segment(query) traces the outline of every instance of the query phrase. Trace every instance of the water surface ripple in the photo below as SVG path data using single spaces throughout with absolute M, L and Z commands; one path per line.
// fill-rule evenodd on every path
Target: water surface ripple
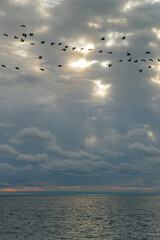
M 25 240 L 42 240 L 72 239 L 76 240 L 81 239 L 94 239 L 98 240 L 102 239 L 113 240 L 146 240 L 151 239 L 156 240 L 160 239 L 160 195 L 99 195 L 76 195 L 26 196 L 0 196 L 0 240 Z

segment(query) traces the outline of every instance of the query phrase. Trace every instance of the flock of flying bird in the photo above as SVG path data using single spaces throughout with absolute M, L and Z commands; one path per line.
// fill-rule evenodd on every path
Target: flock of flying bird
M 19 36 L 14 35 L 14 39 L 19 39 L 21 43 L 22 42 L 25 42 L 27 37 L 28 36 L 33 37 L 34 35 L 34 33 L 30 33 L 32 32 L 28 33 L 22 33 L 22 37 L 17 37 Z M 134 61 L 132 62 L 137 63 L 139 60 L 138 59 L 132 60 L 131 54 L 132 53 L 128 52 L 126 54 L 127 57 L 131 57 L 130 58 L 126 60 L 129 62 Z M 61 49 L 63 51 L 67 51 L 67 48 L 69 48 L 68 44 Z M 146 55 L 150 55 L 151 53 L 150 51 L 146 51 L 145 53 Z M 113 64 L 109 63 L 107 66 L 110 68 L 111 67 L 113 67 Z M 126 36 L 122 36 L 124 37 L 121 37 L 121 40 L 126 40 Z M 107 38 L 103 37 L 99 39 L 102 41 L 106 41 L 104 40 Z M 3 36 L 8 37 L 10 36 L 4 32 Z M 63 67 L 62 64 L 60 64 L 56 66 L 60 68 Z M 55 42 L 51 42 L 50 44 L 51 46 L 55 45 Z M 155 61 L 151 58 L 147 59 L 151 62 Z M 3 64 L 2 63 L 1 67 L 6 68 L 7 66 Z M 40 68 L 40 71 L 44 72 L 45 70 L 44 68 Z M 20 25 L 21 28 L 25 28 L 27 26 L 23 25 Z M 146 58 L 145 60 L 144 58 L 139 61 L 145 62 L 146 62 Z M 59 42 L 58 45 L 59 46 L 63 45 L 63 43 L 61 42 Z M 38 56 L 38 59 L 43 59 L 43 56 Z M 119 59 L 118 62 L 123 62 L 124 59 Z M 20 70 L 20 69 L 17 65 L 15 68 L 16 70 Z M 39 43 L 44 44 L 45 44 L 45 40 L 44 40 Z M 76 50 L 76 47 L 72 47 L 72 51 Z M 137 70 L 141 73 L 142 73 L 143 69 L 141 69 Z M 30 45 L 35 45 L 35 42 L 31 42 Z M 79 49 L 82 51 L 86 48 L 83 47 Z M 94 50 L 90 48 L 89 50 L 88 48 L 88 52 Z M 112 51 L 108 51 L 108 54 L 112 54 Z M 97 51 L 100 53 L 101 53 L 104 51 L 102 50 Z M 149 64 L 148 68 L 152 68 L 151 64 L 150 66 Z M 160 60 L 158 57 L 158 62 L 160 62 Z

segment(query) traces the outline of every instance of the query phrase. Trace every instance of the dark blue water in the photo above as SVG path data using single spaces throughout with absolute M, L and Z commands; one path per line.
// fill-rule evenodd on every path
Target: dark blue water
M 17 239 L 22 240 L 26 239 L 39 240 L 76 239 L 92 239 L 123 240 L 142 239 L 144 240 L 151 239 L 155 240 L 160 238 L 160 195 L 79 195 L 43 196 L 23 196 L 0 196 L 0 240 L 12 240 Z

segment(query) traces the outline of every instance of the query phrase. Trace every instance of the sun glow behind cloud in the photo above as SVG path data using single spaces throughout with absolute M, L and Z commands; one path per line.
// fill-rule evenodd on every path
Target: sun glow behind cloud
M 101 80 L 98 80 L 94 81 L 94 82 L 96 86 L 94 95 L 99 96 L 97 97 L 102 97 L 102 98 L 106 96 L 107 90 L 108 89 L 111 87 L 111 84 L 109 84 L 105 85 L 101 83 Z
M 73 62 L 69 64 L 70 67 L 75 68 L 79 68 L 84 69 L 97 62 L 98 61 L 87 61 L 83 58 L 82 58 L 76 62 Z

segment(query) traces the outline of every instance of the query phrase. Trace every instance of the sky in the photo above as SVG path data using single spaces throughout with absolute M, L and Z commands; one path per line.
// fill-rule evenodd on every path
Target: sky
M 0 144 L 0 192 L 13 191 L 93 191 L 114 192 L 118 191 L 147 192 L 160 191 L 160 126 L 160 69 L 159 54 L 160 38 L 160 1 L 143 0 L 91 0 L 33 0 L 1 0 L 0 7 Z M 26 39 L 21 35 L 24 33 L 28 34 Z M 28 35 L 34 33 L 33 37 Z M 101 40 L 104 36 L 106 40 Z M 40 41 L 45 41 L 44 45 Z M 146 54 L 147 50 L 151 54 Z M 37 58 L 42 55 L 42 59 Z M 21 42 L 22 37 L 25 41 Z M 55 43 L 52 47 L 51 42 Z M 124 35 L 126 39 L 122 39 Z

